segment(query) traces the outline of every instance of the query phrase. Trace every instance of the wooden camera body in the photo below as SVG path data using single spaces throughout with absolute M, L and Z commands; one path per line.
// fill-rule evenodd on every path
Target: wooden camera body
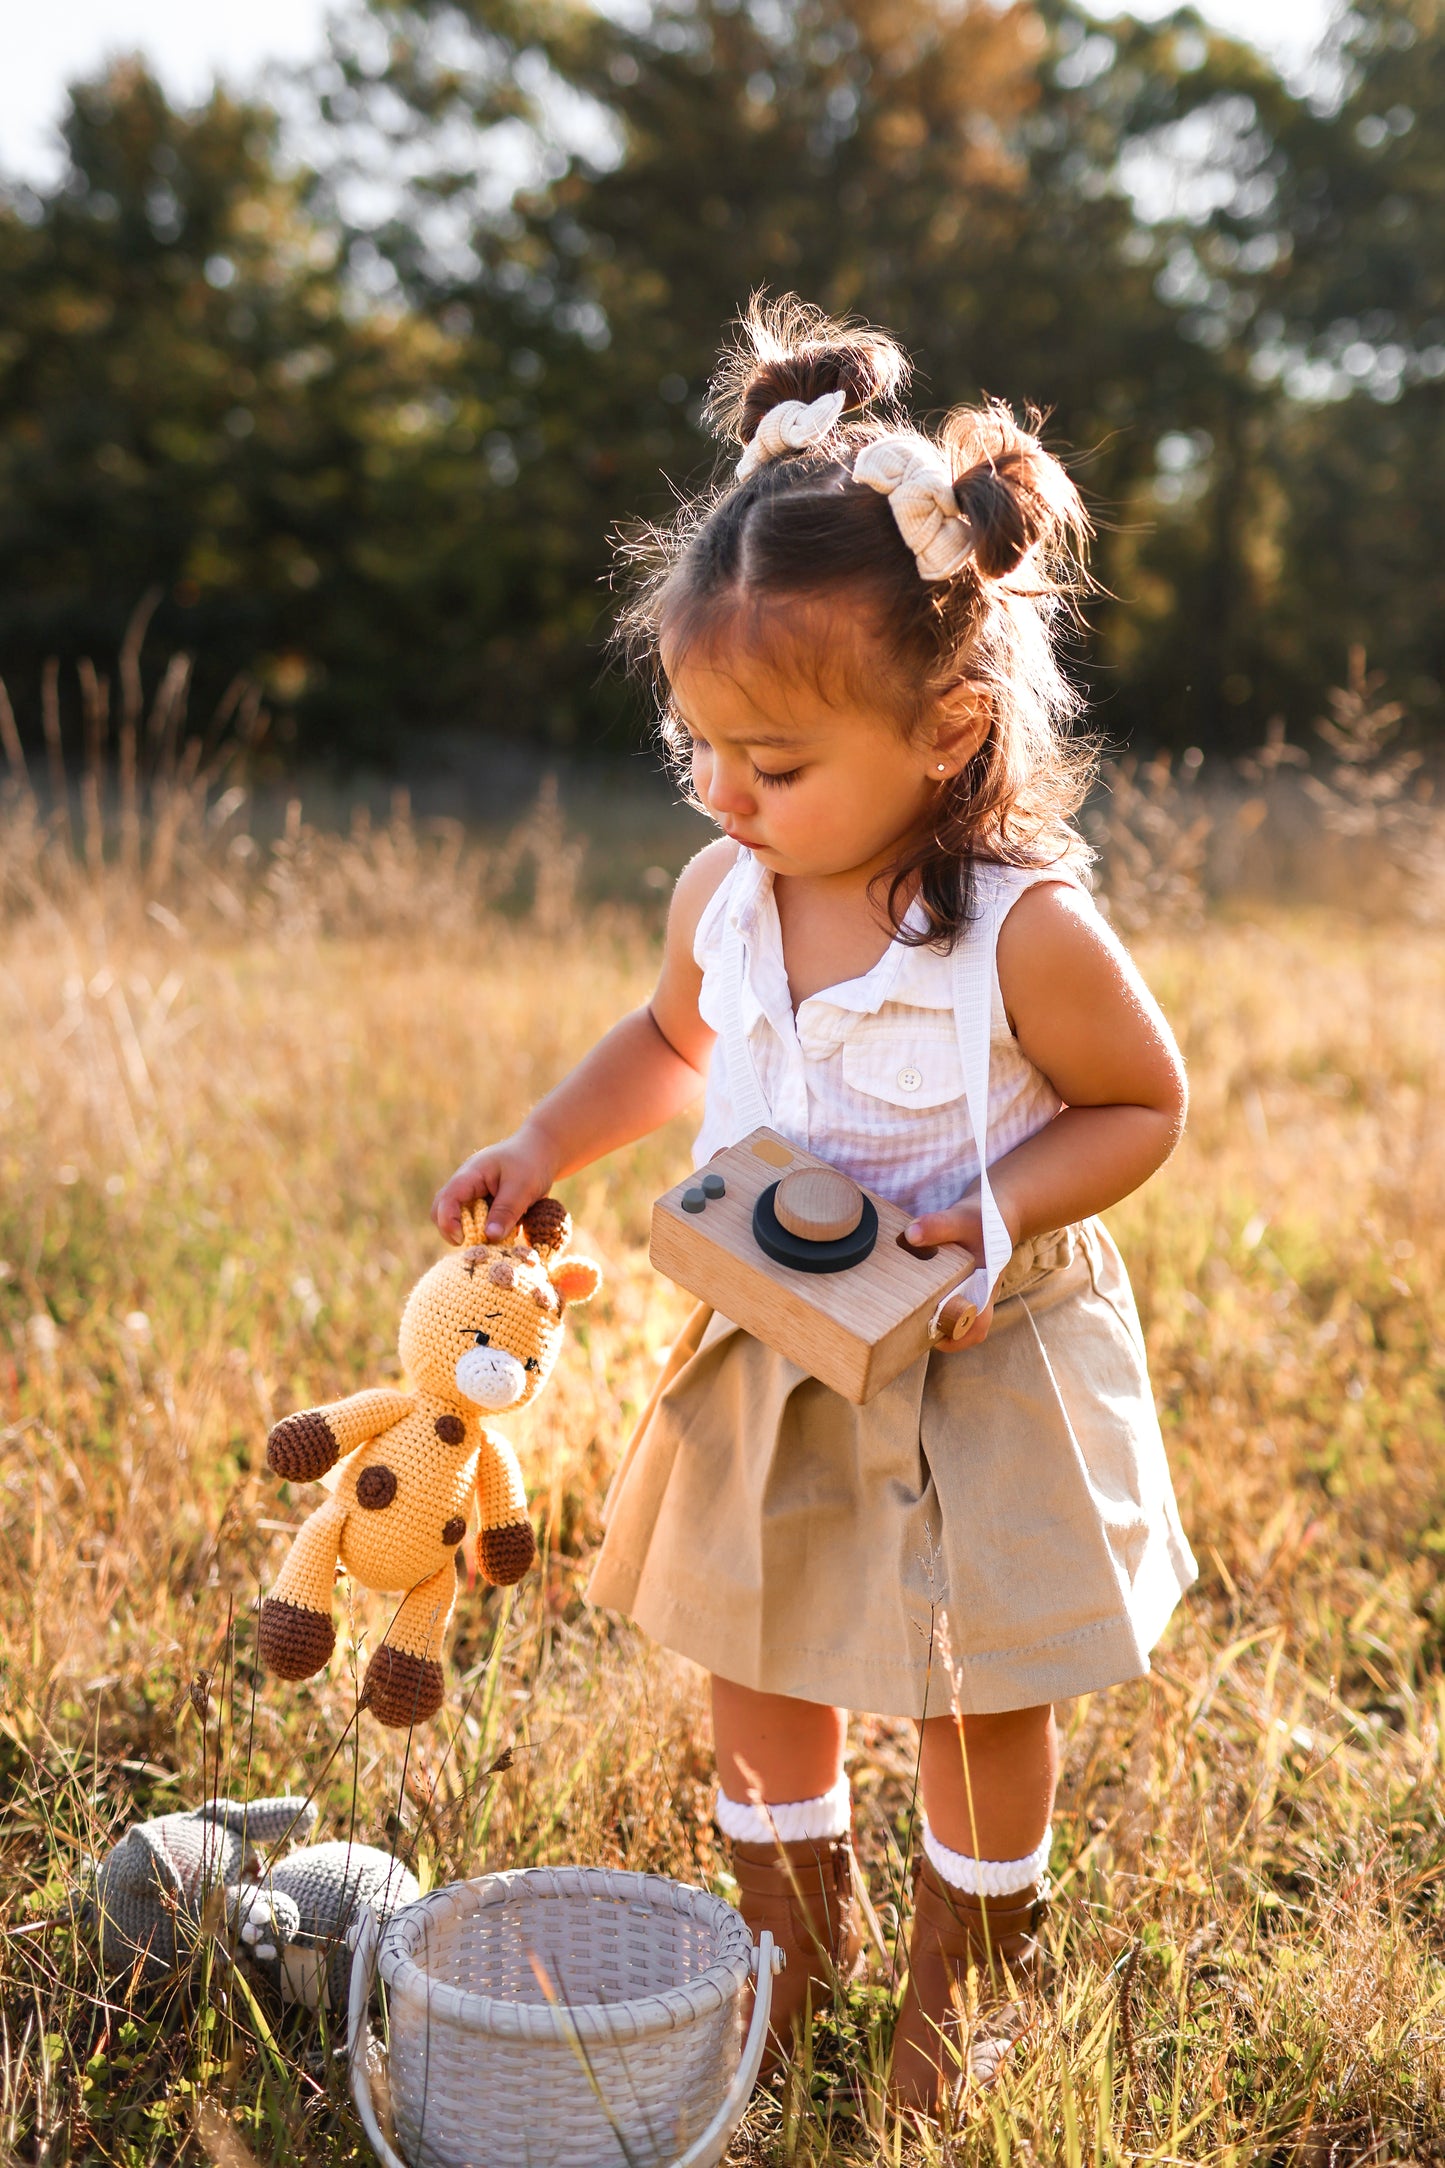
M 658 1270 L 853 1403 L 865 1403 L 932 1345 L 964 1335 L 978 1314 L 963 1292 L 976 1267 L 971 1253 L 956 1244 L 914 1251 L 901 1240 L 910 1216 L 767 1128 L 759 1128 L 663 1195 L 654 1206 L 649 1257 Z

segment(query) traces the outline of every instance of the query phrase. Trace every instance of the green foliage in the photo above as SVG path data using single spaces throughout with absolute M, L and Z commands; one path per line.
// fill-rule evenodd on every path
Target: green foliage
M 1099 19 L 1069 0 L 995 9 L 936 0 L 659 0 L 619 13 L 568 0 L 351 0 L 306 91 L 307 173 L 286 163 L 274 114 L 226 99 L 179 114 L 135 63 L 72 93 L 69 173 L 51 193 L 0 196 L 0 667 L 27 678 L 45 653 L 108 653 L 141 592 L 161 588 L 160 632 L 233 668 L 253 664 L 315 742 L 378 750 L 416 721 L 458 720 L 567 740 L 638 714 L 600 673 L 610 530 L 710 471 L 698 405 L 721 331 L 753 286 L 787 287 L 890 325 L 917 354 L 925 408 L 987 390 L 1046 408 L 1099 513 L 1101 596 L 1081 658 L 1104 726 L 1119 737 L 1220 747 L 1255 742 L 1271 713 L 1302 731 L 1360 643 L 1426 730 L 1438 730 L 1444 660 L 1445 18 L 1438 0 L 1361 0 L 1334 34 L 1315 93 L 1292 92 L 1266 59 L 1181 8 L 1160 23 Z

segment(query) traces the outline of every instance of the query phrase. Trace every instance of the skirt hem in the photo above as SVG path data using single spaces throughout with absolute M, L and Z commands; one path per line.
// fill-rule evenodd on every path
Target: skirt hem
M 1188 1584 L 1174 1574 L 1172 1594 L 1142 1635 L 1130 1617 L 1106 1619 L 1025 1649 L 972 1654 L 953 1663 L 953 1678 L 936 1643 L 931 1655 L 925 1643 L 917 1665 L 903 1665 L 850 1651 L 805 1646 L 769 1647 L 765 1664 L 740 1665 L 736 1623 L 668 1599 L 620 1601 L 589 1586 L 586 1600 L 595 1607 L 624 1612 L 652 1639 L 716 1676 L 754 1690 L 872 1714 L 917 1720 L 956 1711 L 964 1716 L 994 1714 L 1076 1698 L 1148 1676 L 1151 1655 Z

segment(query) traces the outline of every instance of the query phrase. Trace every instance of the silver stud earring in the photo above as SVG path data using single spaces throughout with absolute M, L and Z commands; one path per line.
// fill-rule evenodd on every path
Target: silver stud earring
M 937 770 L 939 774 L 944 774 L 946 771 L 946 763 L 940 761 L 937 765 Z

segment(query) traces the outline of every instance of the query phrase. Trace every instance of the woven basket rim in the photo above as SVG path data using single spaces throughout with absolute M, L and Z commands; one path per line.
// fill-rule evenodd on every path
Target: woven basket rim
M 376 1964 L 391 1998 L 481 2035 L 546 2043 L 628 2044 L 672 2032 L 721 2011 L 752 1977 L 753 1940 L 739 1913 L 723 1899 L 696 1887 L 656 1874 L 597 1867 L 560 1867 L 505 1870 L 443 1886 L 393 1913 L 381 1931 Z M 723 1947 L 710 1965 L 688 1984 L 613 2003 L 530 2004 L 435 1981 L 412 1954 L 432 1920 L 470 1916 L 510 1902 L 582 1897 L 688 1914 L 713 1926 Z

